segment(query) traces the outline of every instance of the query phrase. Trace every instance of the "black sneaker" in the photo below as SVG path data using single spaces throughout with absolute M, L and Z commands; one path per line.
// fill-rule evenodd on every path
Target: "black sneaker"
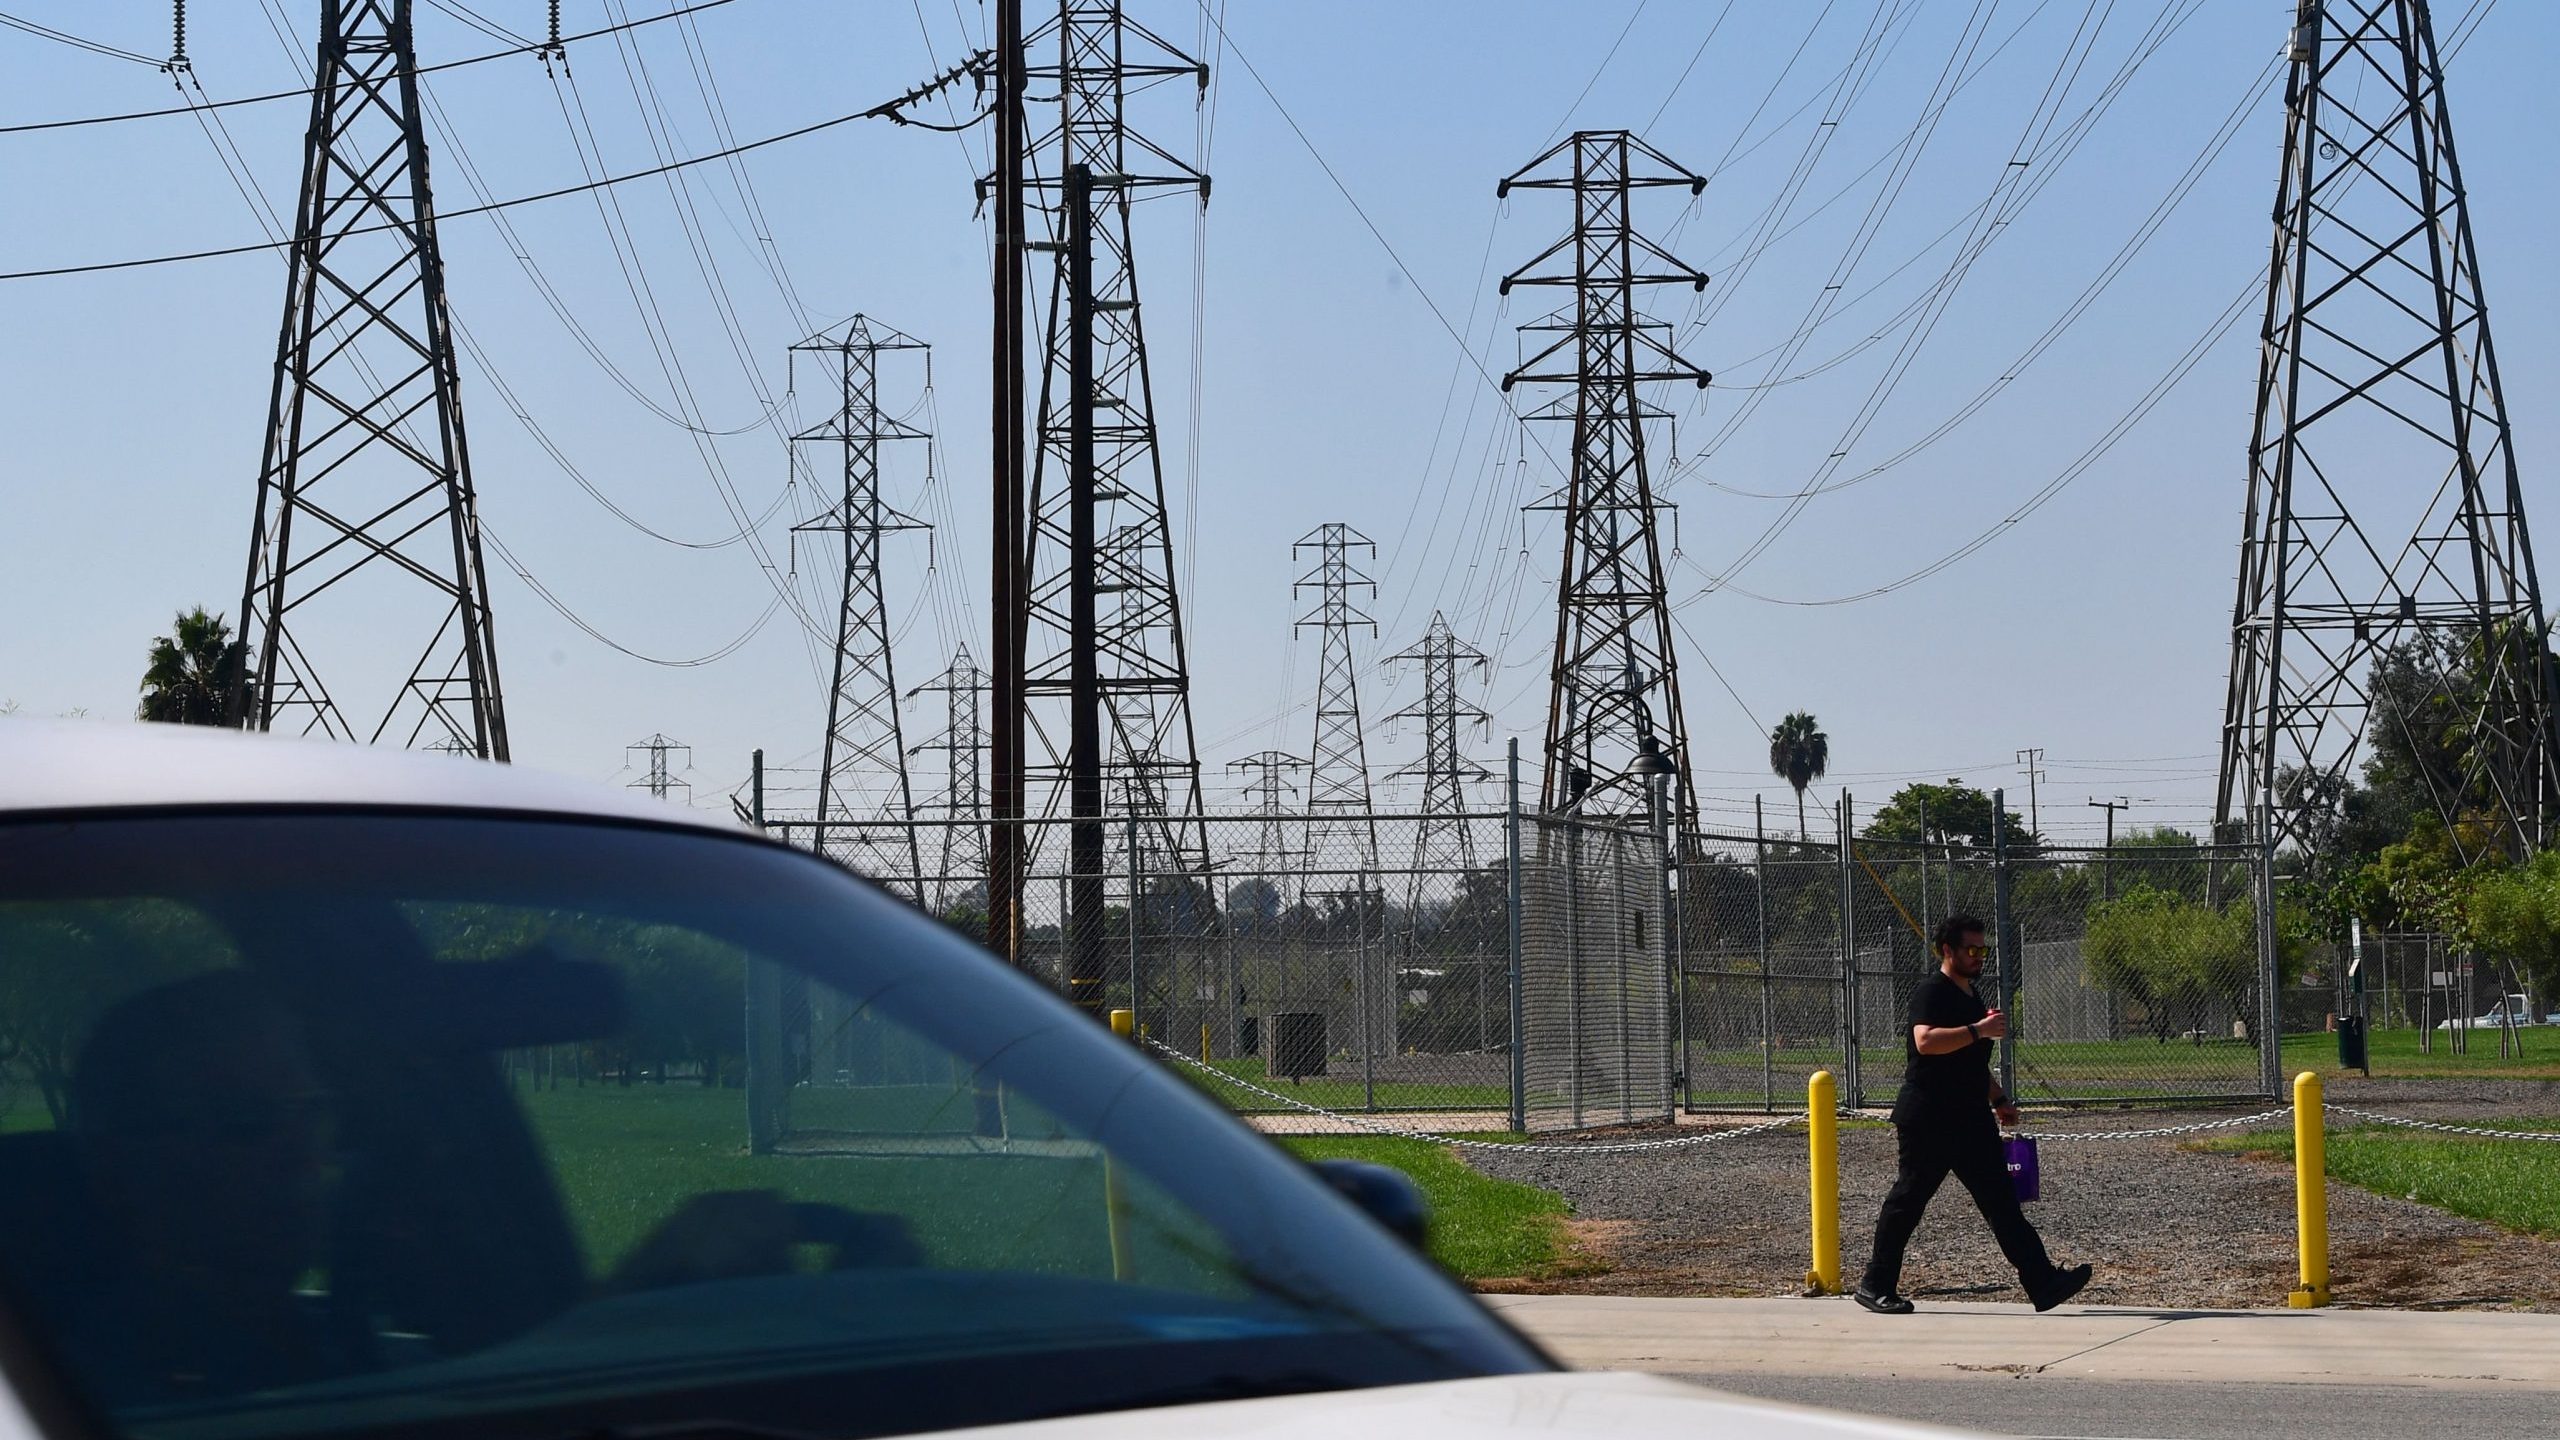
M 2036 1312 L 2046 1312 L 2070 1300 L 2084 1288 L 2092 1276 L 2092 1265 L 2085 1263 L 2071 1267 L 2052 1271 L 2041 1289 L 2030 1294 Z
M 1910 1301 L 1897 1293 L 1890 1292 L 1879 1294 L 1861 1284 L 1853 1289 L 1852 1298 L 1862 1307 L 1879 1314 L 1900 1315 L 1913 1313 L 1915 1307 Z

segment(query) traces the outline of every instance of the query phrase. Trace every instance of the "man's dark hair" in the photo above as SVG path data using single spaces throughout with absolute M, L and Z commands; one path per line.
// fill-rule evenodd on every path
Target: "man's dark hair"
M 1948 916 L 1936 930 L 1932 947 L 1933 955 L 1965 945 L 1968 936 L 1979 936 L 1987 933 L 1987 928 L 1982 920 L 1969 914 L 1958 913 Z

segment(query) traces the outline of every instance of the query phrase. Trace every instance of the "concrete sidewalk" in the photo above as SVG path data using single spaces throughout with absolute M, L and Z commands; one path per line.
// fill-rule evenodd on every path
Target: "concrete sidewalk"
M 2069 1306 L 2041 1316 L 2022 1304 L 1923 1303 L 1920 1313 L 1899 1317 L 1871 1315 L 1847 1299 L 1726 1299 L 1489 1295 L 1482 1299 L 1575 1367 L 1687 1375 L 1978 1380 L 2008 1377 L 2194 1384 L 2266 1383 L 2560 1394 L 2560 1315 L 2470 1311 L 2313 1310 L 2184 1311 Z

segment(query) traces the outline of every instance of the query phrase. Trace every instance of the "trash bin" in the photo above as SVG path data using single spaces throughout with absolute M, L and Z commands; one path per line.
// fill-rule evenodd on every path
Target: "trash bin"
M 1295 1080 L 1325 1074 L 1328 1051 L 1326 1040 L 1326 1016 L 1321 1012 L 1285 1012 L 1274 1015 L 1274 1031 L 1268 1073 Z
M 2340 1066 L 2357 1069 L 2366 1074 L 2370 1074 L 2363 1017 L 2354 1015 L 2342 1015 L 2337 1018 L 2336 1028 Z

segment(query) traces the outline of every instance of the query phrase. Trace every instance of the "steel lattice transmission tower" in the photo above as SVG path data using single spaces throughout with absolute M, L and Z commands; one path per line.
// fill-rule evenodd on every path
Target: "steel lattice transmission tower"
M 981 894 L 987 859 L 986 809 L 983 787 L 983 762 L 988 740 L 981 723 L 981 699 L 987 683 L 966 643 L 959 646 L 945 671 L 911 690 L 909 696 L 939 692 L 945 699 L 945 722 L 939 737 L 910 748 L 909 755 L 938 750 L 945 757 L 947 781 L 942 808 L 947 823 L 941 830 L 939 862 L 940 904 L 946 908 L 973 892 Z
M 1228 769 L 1252 774 L 1243 795 L 1259 817 L 1255 855 L 1255 876 L 1279 888 L 1292 873 L 1287 827 L 1290 801 L 1299 789 L 1289 774 L 1306 769 L 1308 761 L 1274 748 L 1232 761 Z M 1284 890 L 1280 897 L 1284 909 L 1288 901 Z
M 1419 916 L 1426 881 L 1433 876 L 1454 876 L 1474 871 L 1476 858 L 1469 821 L 1466 787 L 1470 781 L 1489 780 L 1492 774 L 1463 756 L 1460 741 L 1463 726 L 1489 724 L 1489 714 L 1459 696 L 1459 676 L 1463 667 L 1481 671 L 1489 662 L 1484 653 L 1454 635 L 1441 612 L 1435 611 L 1423 639 L 1388 659 L 1420 667 L 1423 678 L 1423 699 L 1390 718 L 1421 720 L 1424 734 L 1423 758 L 1397 771 L 1399 776 L 1419 776 L 1423 783 L 1421 818 L 1416 834 L 1410 907 Z
M 928 433 L 882 411 L 879 399 L 882 355 L 927 349 L 924 343 L 857 313 L 838 334 L 817 336 L 793 346 L 791 356 L 818 355 L 833 369 L 840 405 L 828 419 L 791 437 L 794 444 L 824 443 L 841 448 L 841 496 L 829 510 L 794 530 L 839 534 L 842 541 L 842 583 L 830 694 L 811 847 L 818 854 L 843 860 L 848 843 L 874 845 L 874 830 L 888 834 L 887 879 L 903 886 L 922 904 L 920 851 L 912 821 L 915 810 L 892 654 L 890 625 L 880 563 L 884 535 L 927 527 L 890 507 L 882 496 L 882 449 L 891 442 L 928 439 Z
M 656 798 L 665 800 L 681 789 L 689 797 L 690 783 L 675 777 L 669 757 L 679 752 L 684 754 L 686 766 L 690 768 L 690 747 L 661 733 L 656 734 L 626 747 L 626 761 L 636 754 L 646 755 L 646 768 L 642 777 L 629 783 L 628 788 L 645 788 Z
M 1375 593 L 1375 585 L 1353 560 L 1355 550 L 1375 554 L 1374 544 L 1346 523 L 1326 523 L 1293 545 L 1293 556 L 1315 551 L 1315 566 L 1295 583 L 1298 593 L 1314 592 L 1316 607 L 1300 617 L 1296 627 L 1320 632 L 1320 656 L 1306 808 L 1308 817 L 1302 860 L 1311 871 L 1351 871 L 1314 891 L 1366 897 L 1377 891 L 1378 843 L 1352 643 L 1355 630 L 1376 631 L 1375 621 L 1355 604 L 1355 592 Z
M 1676 780 L 1679 833 L 1695 830 L 1695 797 L 1646 452 L 1646 424 L 1668 414 L 1641 397 L 1646 384 L 1680 380 L 1704 388 L 1710 375 L 1675 352 L 1669 326 L 1644 316 L 1636 302 L 1642 288 L 1675 283 L 1703 291 L 1708 278 L 1636 231 L 1632 208 L 1638 190 L 1678 186 L 1700 194 L 1707 182 L 1627 131 L 1576 132 L 1500 183 L 1498 195 L 1522 188 L 1569 192 L 1575 215 L 1571 232 L 1501 281 L 1502 294 L 1521 286 L 1561 288 L 1571 296 L 1560 308 L 1522 328 L 1531 352 L 1502 382 L 1567 387 L 1526 418 L 1571 422 L 1573 447 L 1566 487 L 1539 507 L 1562 510 L 1564 541 L 1541 802 L 1546 809 L 1622 818 L 1647 814 L 1646 768 L 1667 761 Z
M 1022 695 L 1030 716 L 1032 789 L 1025 813 L 1056 814 L 1063 808 L 1074 644 L 1073 578 L 1080 561 L 1101 570 L 1103 611 L 1096 620 L 1098 685 L 1107 716 L 1105 771 L 1124 808 L 1142 820 L 1150 866 L 1194 872 L 1205 866 L 1200 773 L 1189 701 L 1190 684 L 1130 219 L 1133 204 L 1150 193 L 1195 189 L 1205 204 L 1208 178 L 1128 128 L 1125 108 L 1131 96 L 1179 78 L 1206 89 L 1207 68 L 1127 18 L 1118 4 L 1064 0 L 1055 18 L 1026 36 L 1026 76 L 1036 97 L 1055 96 L 1055 120 L 1029 136 L 1025 186 L 1050 238 L 1032 245 L 1057 257 L 1044 291 L 1047 319 L 1032 450 L 1022 594 Z M 1078 555 L 1071 476 L 1077 449 L 1070 241 L 1080 231 L 1068 212 L 1080 207 L 1090 252 L 1088 404 L 1097 554 Z M 1076 166 L 1089 173 L 1089 184 L 1070 186 Z
M 322 0 L 312 105 L 241 615 L 255 674 L 242 676 L 231 707 L 247 727 L 410 745 L 456 740 L 481 758 L 507 759 L 508 742 L 420 111 L 409 0 Z
M 2519 853 L 2548 839 L 2556 793 L 2555 693 L 2546 626 L 2433 29 L 2423 0 L 2302 0 L 2291 42 L 2284 158 L 2279 179 L 2217 805 L 2220 825 L 2273 845 L 2320 843 L 2359 757 L 2387 726 L 2413 749 L 2457 756 L 2425 776 L 2440 812 L 2494 816 L 2504 847 Z M 2376 673 L 2397 665 L 2396 694 L 2380 692 Z

